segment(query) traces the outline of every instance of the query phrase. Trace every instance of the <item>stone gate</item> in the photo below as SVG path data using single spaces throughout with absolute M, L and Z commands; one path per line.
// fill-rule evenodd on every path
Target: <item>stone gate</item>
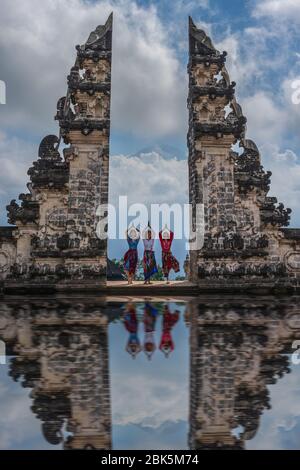
M 299 287 L 300 273 L 300 229 L 288 229 L 291 210 L 278 203 L 276 198 L 268 196 L 271 173 L 264 170 L 258 148 L 254 142 L 246 138 L 246 119 L 235 97 L 235 83 L 231 81 L 225 65 L 227 53 L 216 50 L 211 40 L 202 30 L 198 29 L 190 17 L 189 24 L 189 95 L 188 99 L 189 119 L 188 145 L 189 151 L 189 174 L 190 202 L 193 207 L 193 225 L 194 231 L 196 226 L 196 204 L 204 204 L 204 247 L 200 250 L 190 252 L 190 265 L 191 280 L 203 289 L 255 289 L 267 287 Z M 243 152 L 238 152 L 237 144 Z
M 100 204 L 105 208 L 108 202 L 109 138 L 110 126 L 111 63 L 112 47 L 112 14 L 104 26 L 99 26 L 92 32 L 84 45 L 76 47 L 77 51 L 76 61 L 68 77 L 67 95 L 58 101 L 56 119 L 59 124 L 59 137 L 52 135 L 45 137 L 40 144 L 38 159 L 28 171 L 30 179 L 28 185 L 29 193 L 19 195 L 20 203 L 13 200 L 7 208 L 8 214 L 8 222 L 14 226 L 0 228 L 0 275 L 7 285 L 37 285 L 45 284 L 66 287 L 78 283 L 89 286 L 105 284 L 106 280 L 107 251 L 106 240 L 98 237 L 96 231 L 99 220 L 97 210 Z M 62 141 L 65 145 L 62 157 L 59 146 Z M 102 210 L 103 219 L 107 214 Z
M 63 289 L 78 287 L 98 288 L 106 285 L 107 243 L 105 237 L 97 237 L 97 226 L 101 226 L 103 236 L 107 230 L 105 222 L 108 191 L 111 73 L 112 35 L 112 14 L 104 25 L 96 27 L 83 46 L 77 46 L 77 58 L 68 78 L 67 94 L 58 101 L 56 118 L 59 124 L 59 136 L 46 136 L 40 144 L 38 159 L 29 170 L 28 193 L 19 195 L 20 204 L 14 200 L 7 206 L 9 227 L 0 227 L 0 280 L 7 288 L 41 286 Z M 197 204 L 204 205 L 204 247 L 190 252 L 190 279 L 196 287 L 202 290 L 253 290 L 257 293 L 259 289 L 300 289 L 300 229 L 288 229 L 291 210 L 278 203 L 276 198 L 268 196 L 271 174 L 263 169 L 259 151 L 255 143 L 246 138 L 246 119 L 235 97 L 235 83 L 231 82 L 225 65 L 227 52 L 219 53 L 205 32 L 197 28 L 190 17 L 189 24 L 189 94 L 188 98 L 189 120 L 188 144 L 189 152 L 189 177 L 190 199 L 193 209 L 193 230 L 197 229 Z M 61 153 L 58 147 L 62 141 L 66 146 Z M 99 205 L 103 210 L 97 216 Z

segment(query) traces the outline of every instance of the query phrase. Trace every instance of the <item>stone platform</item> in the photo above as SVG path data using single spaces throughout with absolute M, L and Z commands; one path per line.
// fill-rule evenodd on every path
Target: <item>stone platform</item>
M 172 281 L 168 284 L 165 282 L 158 281 L 154 282 L 149 285 L 145 285 L 143 281 L 137 281 L 128 286 L 127 281 L 108 281 L 106 286 L 98 282 L 89 283 L 79 282 L 75 283 L 51 284 L 42 283 L 34 285 L 29 282 L 19 282 L 12 280 L 6 281 L 2 288 L 2 294 L 7 295 L 38 295 L 42 294 L 49 295 L 69 294 L 92 293 L 106 296 L 129 297 L 135 296 L 164 297 L 168 296 L 179 297 L 192 297 L 199 294 L 199 290 L 196 284 L 186 281 Z
M 133 285 L 128 285 L 126 281 L 108 281 L 106 289 L 107 295 L 112 296 L 152 296 L 150 297 L 161 296 L 192 297 L 200 293 L 197 285 L 187 281 L 172 281 L 168 284 L 163 281 L 154 281 L 149 285 L 145 285 L 143 281 L 136 281 Z
M 279 285 L 261 282 L 249 283 L 246 289 L 242 282 L 230 283 L 225 283 L 221 286 L 219 281 L 211 282 L 210 285 L 205 284 L 201 286 L 188 281 L 172 281 L 168 284 L 162 281 L 157 281 L 150 284 L 152 285 L 146 285 L 141 281 L 137 281 L 128 286 L 127 281 L 108 281 L 106 285 L 96 282 L 83 283 L 82 281 L 59 284 L 50 284 L 42 283 L 34 285 L 29 282 L 19 282 L 12 280 L 7 280 L 0 287 L 0 295 L 4 296 L 41 295 L 63 296 L 92 294 L 94 296 L 134 298 L 132 297 L 163 298 L 181 298 L 185 300 L 205 294 L 231 295 L 242 294 L 248 294 L 251 296 L 276 295 L 283 295 L 296 293 L 300 292 L 290 285 Z

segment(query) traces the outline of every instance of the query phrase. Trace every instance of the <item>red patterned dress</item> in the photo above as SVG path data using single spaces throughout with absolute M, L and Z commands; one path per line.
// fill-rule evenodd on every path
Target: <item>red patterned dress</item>
M 172 243 L 174 238 L 174 234 L 171 230 L 170 234 L 170 238 L 168 239 L 163 239 L 162 236 L 162 231 L 159 233 L 159 237 L 162 250 L 162 267 L 163 273 L 165 277 L 168 277 L 171 270 L 172 268 L 176 273 L 180 271 L 179 263 L 176 258 L 172 255 L 171 248 Z

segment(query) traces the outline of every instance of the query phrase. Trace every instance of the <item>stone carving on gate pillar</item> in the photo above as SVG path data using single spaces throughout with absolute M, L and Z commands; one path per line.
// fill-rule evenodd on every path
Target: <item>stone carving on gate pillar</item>
M 14 356 L 9 361 L 9 374 L 13 380 L 20 382 L 23 387 L 31 389 L 30 394 L 32 401 L 31 409 L 41 422 L 42 433 L 47 442 L 53 445 L 60 445 L 67 449 L 111 449 L 111 419 L 108 348 L 108 319 L 104 304 L 88 304 L 45 302 L 30 302 L 21 305 L 17 303 L 0 303 L 0 338 L 5 341 L 7 348 L 7 355 Z
M 227 52 L 220 53 L 205 32 L 197 28 L 190 17 L 189 24 L 189 95 L 188 99 L 189 119 L 188 145 L 189 151 L 189 170 L 190 202 L 196 215 L 196 204 L 204 204 L 204 247 L 200 250 L 190 252 L 191 267 L 190 265 L 191 280 L 204 288 L 244 289 L 249 288 L 281 286 L 299 289 L 300 271 L 297 261 L 291 262 L 286 260 L 299 259 L 300 251 L 300 229 L 288 229 L 291 210 L 278 203 L 276 198 L 268 196 L 271 173 L 264 170 L 259 151 L 255 143 L 246 137 L 246 119 L 235 97 L 235 83 L 231 82 L 225 65 Z M 233 151 L 238 145 L 242 151 Z M 194 230 L 197 222 L 193 219 Z
M 200 304 L 196 301 L 190 302 L 187 313 L 187 318 L 190 328 L 190 423 L 189 444 L 192 449 L 244 449 L 247 441 L 253 439 L 258 431 L 261 417 L 265 411 L 271 408 L 268 386 L 277 382 L 282 376 L 290 371 L 289 357 L 286 353 L 291 353 L 293 341 L 300 338 L 299 307 L 284 301 L 277 303 L 269 299 L 261 302 L 235 298 L 231 303 L 219 299 Z
M 29 170 L 28 194 L 20 194 L 20 204 L 14 200 L 7 206 L 8 222 L 14 226 L 10 228 L 0 227 L 0 281 L 4 279 L 7 285 L 14 285 L 16 281 L 22 284 L 67 285 L 81 284 L 91 286 L 105 284 L 106 280 L 107 249 L 106 241 L 97 237 L 96 229 L 99 221 L 97 210 L 100 204 L 107 205 L 108 199 L 109 145 L 110 121 L 111 67 L 112 43 L 112 14 L 104 26 L 98 26 L 83 46 L 76 46 L 77 58 L 68 78 L 67 94 L 58 101 L 56 119 L 59 125 L 59 137 L 52 135 L 45 137 L 40 144 L 38 159 Z M 60 152 L 59 147 L 62 142 L 67 146 Z

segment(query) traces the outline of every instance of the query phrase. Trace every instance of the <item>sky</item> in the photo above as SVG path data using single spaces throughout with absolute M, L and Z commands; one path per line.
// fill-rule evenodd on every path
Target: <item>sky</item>
M 114 203 L 118 195 L 128 195 L 128 201 L 149 204 L 154 197 L 160 203 L 188 202 L 187 153 L 186 143 L 187 121 L 187 64 L 188 42 L 187 31 L 188 15 L 211 36 L 217 48 L 228 52 L 227 66 L 232 80 L 236 81 L 237 98 L 248 120 L 248 137 L 257 143 L 266 169 L 273 172 L 271 194 L 293 209 L 292 226 L 300 225 L 300 208 L 298 203 L 300 191 L 300 139 L 298 130 L 300 121 L 300 104 L 294 104 L 292 83 L 300 79 L 300 0 L 196 0 L 150 1 L 134 0 L 1 0 L 0 15 L 0 79 L 6 83 L 7 103 L 0 106 L 0 224 L 6 224 L 6 204 L 26 190 L 27 170 L 37 156 L 38 145 L 45 135 L 57 132 L 57 124 L 54 120 L 57 100 L 66 93 L 66 78 L 75 59 L 75 45 L 84 43 L 90 33 L 97 25 L 105 22 L 110 12 L 114 12 L 111 121 L 110 200 Z M 110 255 L 117 258 L 126 247 L 111 243 Z M 182 251 L 182 245 L 178 245 L 177 252 Z

